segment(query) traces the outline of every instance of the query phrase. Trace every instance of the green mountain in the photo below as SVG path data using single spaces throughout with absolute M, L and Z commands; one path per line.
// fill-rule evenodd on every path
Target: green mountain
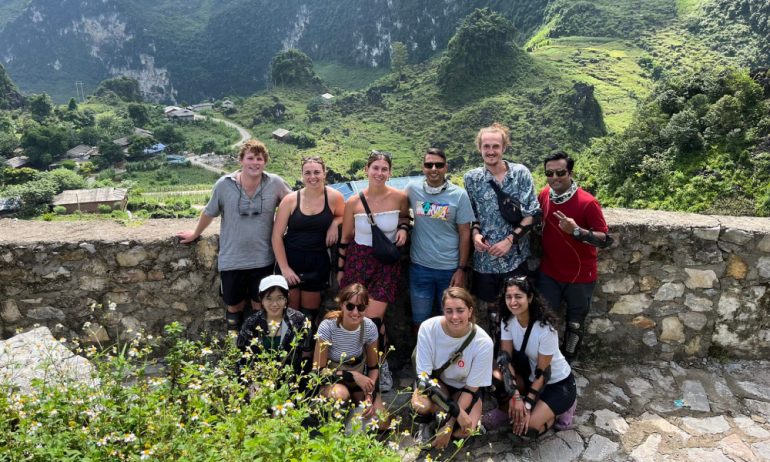
M 0 110 L 5 109 L 12 109 L 20 107 L 24 104 L 24 98 L 19 92 L 17 87 L 10 79 L 2 65 L 0 65 Z

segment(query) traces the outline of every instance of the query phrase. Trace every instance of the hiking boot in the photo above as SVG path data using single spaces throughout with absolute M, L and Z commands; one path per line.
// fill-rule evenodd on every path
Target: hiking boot
M 555 421 L 553 426 L 554 430 L 561 431 L 567 430 L 572 428 L 572 425 L 577 403 L 577 399 L 576 398 L 572 405 L 568 410 L 561 414 L 556 417 Z
M 510 424 L 510 418 L 508 414 L 504 411 L 498 408 L 495 408 L 483 414 L 481 421 L 484 428 L 488 431 L 494 430 L 501 427 L 501 426 Z
M 380 383 L 380 392 L 385 393 L 389 392 L 393 387 L 393 380 L 392 375 L 389 369 L 388 362 L 384 360 L 380 367 L 380 373 L 379 377 Z

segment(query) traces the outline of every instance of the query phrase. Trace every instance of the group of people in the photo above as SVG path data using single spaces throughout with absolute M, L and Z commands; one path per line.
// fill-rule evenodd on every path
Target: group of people
M 264 144 L 254 139 L 244 144 L 239 155 L 241 170 L 219 178 L 194 230 L 178 232 L 181 243 L 192 243 L 216 217 L 221 215 L 219 266 L 228 329 L 238 332 L 237 343 L 241 349 L 281 349 L 294 344 L 292 360 L 296 365 L 312 363 L 319 371 L 326 369 L 331 381 L 319 391 L 326 396 L 363 403 L 366 417 L 384 409 L 379 393 L 389 389 L 387 363 L 379 360 L 386 347 L 384 320 L 387 306 L 395 302 L 402 270 L 400 259 L 384 254 L 383 247 L 410 245 L 409 290 L 417 346 L 413 356 L 417 382 L 412 400 L 418 439 L 443 448 L 452 437 L 465 437 L 483 421 L 486 427 L 510 424 L 514 433 L 536 437 L 555 424 L 568 427 L 576 405 L 576 386 L 569 364 L 578 353 L 597 275 L 597 250 L 613 243 L 597 199 L 579 187 L 573 177 L 574 161 L 564 152 L 555 152 L 542 162 L 548 185 L 536 196 L 531 172 L 524 166 L 502 158 L 509 144 L 508 129 L 498 124 L 480 129 L 475 141 L 484 165 L 464 174 L 464 189 L 448 181 L 447 155 L 439 148 L 428 149 L 423 156 L 423 180 L 409 184 L 403 192 L 386 184 L 392 173 L 391 154 L 372 150 L 364 167 L 369 187 L 345 201 L 339 192 L 325 185 L 326 166 L 320 157 L 302 158 L 303 187 L 294 193 L 280 176 L 264 172 L 269 156 Z M 318 312 L 333 269 L 340 287 L 336 300 L 338 308 L 319 322 Z M 530 250 L 529 235 L 534 229 L 543 233 L 540 270 L 533 274 L 527 266 Z M 483 390 L 492 390 L 498 406 L 482 416 Z M 558 310 L 566 304 L 565 330 L 560 343 L 554 310 Z M 293 339 L 301 332 L 315 332 L 315 346 L 308 339 L 299 349 Z M 248 301 L 255 313 L 244 322 L 243 313 Z M 336 245 L 338 260 L 330 262 L 328 248 Z

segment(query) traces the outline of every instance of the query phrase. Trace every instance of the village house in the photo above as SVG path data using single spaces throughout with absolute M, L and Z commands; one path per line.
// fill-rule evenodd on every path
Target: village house
M 127 194 L 128 190 L 124 188 L 118 188 L 109 187 L 105 188 L 67 190 L 55 196 L 52 203 L 53 206 L 64 206 L 69 214 L 77 210 L 84 212 L 98 212 L 98 205 L 108 205 L 114 210 L 125 210 L 127 203 Z
M 278 141 L 285 141 L 290 133 L 290 131 L 282 128 L 279 128 L 272 132 L 272 138 L 276 139 Z
M 6 165 L 10 168 L 15 168 L 13 169 L 24 167 L 29 161 L 28 156 L 16 156 L 11 158 L 6 161 Z

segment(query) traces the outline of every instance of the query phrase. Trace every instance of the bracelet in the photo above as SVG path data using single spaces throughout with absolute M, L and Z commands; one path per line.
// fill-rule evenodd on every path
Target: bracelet
M 513 234 L 506 236 L 506 240 L 510 240 L 508 241 L 512 244 L 514 243 L 514 239 Z
M 347 248 L 349 245 L 349 243 L 346 243 L 338 242 L 338 248 L 343 249 Z
M 400 230 L 404 230 L 408 232 L 410 232 L 413 226 L 408 223 L 400 223 L 397 228 Z

